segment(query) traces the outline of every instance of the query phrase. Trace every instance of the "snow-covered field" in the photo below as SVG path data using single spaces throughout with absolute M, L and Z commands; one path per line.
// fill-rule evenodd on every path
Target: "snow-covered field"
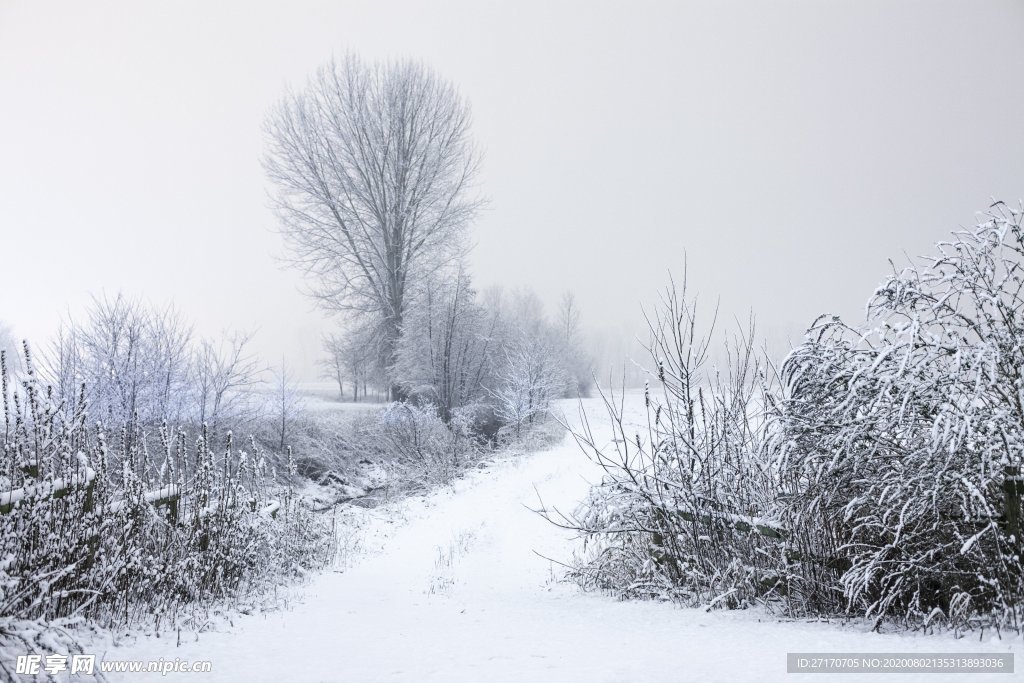
M 346 393 L 344 398 L 339 398 L 337 385 L 333 382 L 317 381 L 309 381 L 296 384 L 296 389 L 301 398 L 303 409 L 319 412 L 356 411 L 367 411 L 379 409 L 387 404 L 381 402 L 382 398 L 378 393 L 372 391 L 369 397 L 361 396 L 358 402 L 352 402 L 352 387 L 346 387 Z M 267 387 L 266 392 L 272 395 L 273 387 Z
M 559 447 L 523 457 L 503 459 L 460 480 L 452 489 L 382 508 L 347 511 L 360 539 L 343 570 L 325 573 L 298 591 L 302 599 L 289 610 L 235 619 L 232 630 L 204 633 L 177 646 L 173 637 L 142 638 L 104 653 L 106 659 L 211 660 L 210 674 L 131 675 L 119 680 L 190 680 L 311 683 L 331 681 L 701 681 L 828 680 L 830 676 L 786 674 L 786 652 L 1015 652 L 1019 661 L 1024 648 L 1021 638 L 954 639 L 951 635 L 875 634 L 862 625 L 778 621 L 760 611 L 708 612 L 652 602 L 621 602 L 559 582 L 560 567 L 544 557 L 569 560 L 575 545 L 571 534 L 550 524 L 531 511 L 541 494 L 546 505 L 569 509 L 582 498 L 597 473 L 569 436 Z M 941 682 L 942 674 L 895 675 L 892 680 Z M 586 402 L 595 432 L 605 414 L 595 401 Z M 1010 675 L 971 676 L 949 675 L 949 680 L 1010 680 Z M 835 677 L 847 681 L 857 678 L 838 673 Z M 887 680 L 884 675 L 872 674 L 870 680 Z M 565 405 L 572 419 L 576 406 Z

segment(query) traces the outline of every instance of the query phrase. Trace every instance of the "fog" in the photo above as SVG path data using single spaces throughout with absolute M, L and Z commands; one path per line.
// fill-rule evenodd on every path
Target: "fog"
M 207 335 L 229 328 L 259 328 L 255 350 L 268 359 L 285 355 L 311 377 L 322 333 L 332 325 L 301 292 L 301 276 L 280 264 L 281 246 L 260 163 L 264 114 L 290 84 L 297 87 L 329 56 L 351 50 L 367 58 L 420 58 L 456 84 L 473 106 L 475 137 L 486 155 L 479 186 L 491 203 L 473 227 L 472 269 L 476 285 L 530 286 L 553 308 L 564 289 L 575 291 L 588 329 L 626 338 L 641 327 L 640 309 L 688 260 L 690 285 L 710 304 L 720 300 L 724 320 L 754 310 L 769 341 L 780 346 L 824 311 L 856 316 L 893 259 L 920 253 L 958 226 L 968 226 L 993 197 L 1015 203 L 1024 193 L 1024 94 L 1018 84 L 1024 61 L 1024 5 L 1018 2 L 664 2 L 660 3 L 534 2 L 297 2 L 64 3 L 1 2 L 0 12 L 0 319 L 31 340 L 43 340 L 96 293 L 122 291 L 160 303 L 173 301 Z

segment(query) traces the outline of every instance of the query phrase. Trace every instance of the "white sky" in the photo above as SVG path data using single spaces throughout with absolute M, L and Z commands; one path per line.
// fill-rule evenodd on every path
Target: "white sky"
M 280 249 L 260 164 L 262 117 L 287 83 L 297 84 L 332 54 L 352 49 L 369 58 L 408 56 L 423 59 L 457 84 L 473 105 L 476 137 L 487 153 L 481 184 L 493 203 L 475 227 L 473 266 L 478 284 L 530 285 L 553 306 L 563 289 L 576 290 L 588 326 L 615 328 L 637 324 L 639 302 L 649 300 L 689 255 L 691 283 L 710 301 L 719 296 L 727 316 L 754 309 L 769 336 L 795 335 L 821 311 L 856 315 L 894 257 L 923 252 L 957 226 L 970 224 L 993 196 L 1013 202 L 1024 195 L 1024 2 L 552 2 L 0 2 L 0 315 L 22 335 L 42 340 L 66 311 L 77 311 L 94 291 L 138 293 L 156 302 L 174 301 L 205 332 L 259 326 L 258 350 L 271 361 L 285 355 L 307 368 L 317 351 L 324 319 L 298 292 L 299 278 L 273 260 Z

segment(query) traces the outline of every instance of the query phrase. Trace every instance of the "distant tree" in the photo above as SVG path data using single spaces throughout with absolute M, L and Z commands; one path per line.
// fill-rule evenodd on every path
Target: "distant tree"
M 326 335 L 323 339 L 323 348 L 325 355 L 319 362 L 322 372 L 322 377 L 336 382 L 338 386 L 339 398 L 343 400 L 345 396 L 344 386 L 347 374 L 346 359 L 346 348 L 344 336 L 336 333 Z
M 545 313 L 543 304 L 533 291 L 523 289 L 513 292 L 507 298 L 497 293 L 491 294 L 490 305 L 501 311 L 501 324 L 498 332 L 499 348 L 494 355 L 492 374 L 487 383 L 487 392 L 497 417 L 512 428 L 518 438 L 523 424 L 530 424 L 547 411 L 552 400 L 562 396 L 566 382 L 565 357 L 560 326 L 550 321 Z
M 351 321 L 347 330 L 327 335 L 324 339 L 325 356 L 320 360 L 323 376 L 337 382 L 339 389 L 339 397 L 344 399 L 344 388 L 346 380 L 352 385 L 352 402 L 359 402 L 361 392 L 365 401 L 370 386 L 379 387 L 382 382 L 382 373 L 379 364 L 379 329 L 371 325 L 363 325 L 356 321 Z
M 418 280 L 453 262 L 465 250 L 464 229 L 481 205 L 471 193 L 479 159 L 470 139 L 470 110 L 453 86 L 424 65 L 410 61 L 370 65 L 351 55 L 321 67 L 302 92 L 289 93 L 269 115 L 266 125 L 268 148 L 263 164 L 276 189 L 276 204 L 291 263 L 309 276 L 310 294 L 328 311 L 351 312 L 380 321 L 379 366 L 389 373 L 394 363 L 410 290 Z M 391 383 L 393 398 L 400 394 L 397 384 Z
M 386 386 L 387 382 L 384 378 L 384 373 L 380 364 L 380 339 L 379 330 L 373 327 L 356 327 L 346 336 L 345 354 L 347 366 L 353 385 L 353 402 L 359 402 L 361 394 L 364 401 L 368 399 L 370 386 Z
M 288 443 L 288 439 L 295 421 L 303 408 L 303 401 L 293 377 L 288 368 L 283 358 L 281 365 L 275 372 L 275 379 L 272 408 L 273 422 L 273 437 L 280 450 L 284 450 Z
M 196 397 L 197 418 L 200 424 L 208 424 L 213 428 L 226 421 L 236 426 L 251 419 L 253 410 L 249 398 L 252 388 L 259 380 L 263 370 L 255 356 L 248 353 L 248 346 L 253 336 L 251 332 L 233 334 L 221 340 L 204 339 L 194 353 L 193 362 L 192 383 Z
M 584 345 L 581 330 L 581 314 L 573 292 L 567 290 L 563 295 L 560 303 L 558 325 L 565 371 L 566 383 L 563 393 L 566 398 L 589 395 L 592 378 L 592 360 Z
M 543 303 L 536 293 L 529 289 L 522 288 L 512 291 L 508 297 L 503 296 L 500 305 L 504 310 L 504 321 L 509 330 L 510 338 L 529 337 L 535 337 L 557 333 L 552 327 L 547 318 Z
M 575 345 L 579 335 L 580 323 L 580 312 L 576 300 L 575 295 L 570 289 L 563 293 L 560 304 L 559 311 L 559 328 L 565 344 L 570 347 Z

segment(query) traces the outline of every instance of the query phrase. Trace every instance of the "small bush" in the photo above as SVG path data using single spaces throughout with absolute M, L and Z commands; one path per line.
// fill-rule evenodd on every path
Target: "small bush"
M 458 412 L 448 424 L 444 422 L 433 405 L 418 406 L 408 402 L 396 402 L 389 405 L 378 414 L 375 421 L 366 425 L 361 438 L 366 450 L 374 453 L 394 473 L 392 479 L 407 488 L 426 488 L 451 482 L 459 471 L 475 460 L 478 446 L 469 428 L 468 416 Z

